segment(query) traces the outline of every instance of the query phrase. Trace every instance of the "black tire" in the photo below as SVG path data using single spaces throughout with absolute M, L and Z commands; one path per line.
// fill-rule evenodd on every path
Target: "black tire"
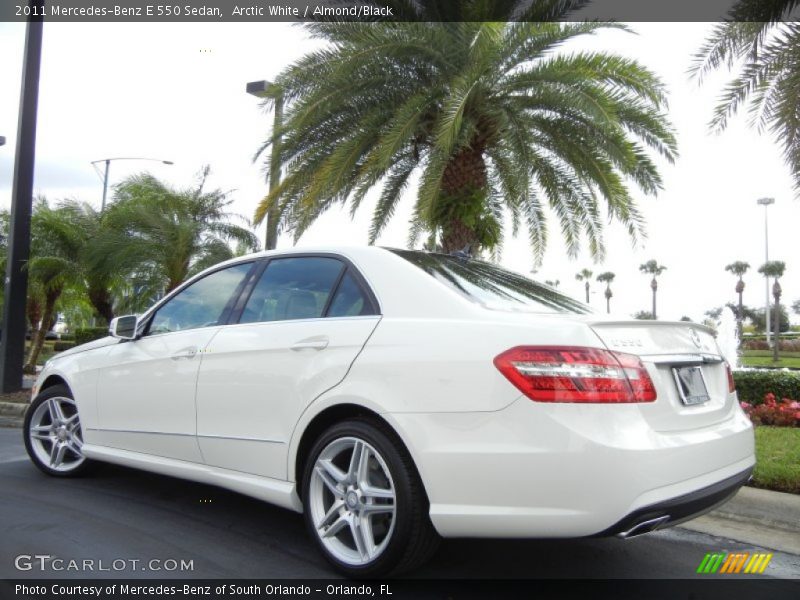
M 35 466 L 48 475 L 56 477 L 74 477 L 85 475 L 95 464 L 81 455 L 82 460 L 78 460 L 78 455 L 71 449 L 65 451 L 65 468 L 54 468 L 43 460 L 41 455 L 42 449 L 52 448 L 53 441 L 43 441 L 40 448 L 35 448 L 31 433 L 32 425 L 40 425 L 32 423 L 34 415 L 38 415 L 39 408 L 51 399 L 60 398 L 71 401 L 73 405 L 65 411 L 65 416 L 70 417 L 77 414 L 77 407 L 74 403 L 74 399 L 70 389 L 62 384 L 46 388 L 34 398 L 25 415 L 23 427 L 23 434 L 25 447 L 28 454 Z M 76 417 L 78 421 L 77 432 L 82 441 L 79 421 L 79 417 Z M 69 403 L 63 402 L 64 406 L 69 407 Z M 75 464 L 70 468 L 68 464 Z
M 395 575 L 418 568 L 434 554 L 440 540 L 430 521 L 428 499 L 413 461 L 395 433 L 386 425 L 376 420 L 354 419 L 333 425 L 320 436 L 313 446 L 304 464 L 302 483 L 302 498 L 304 506 L 304 518 L 310 535 L 324 556 L 339 573 L 351 578 L 371 578 Z M 394 483 L 395 500 L 394 529 L 383 551 L 370 562 L 360 565 L 352 565 L 340 560 L 326 548 L 313 522 L 310 497 L 312 476 L 315 464 L 322 451 L 333 442 L 342 438 L 356 438 L 372 446 L 382 457 Z

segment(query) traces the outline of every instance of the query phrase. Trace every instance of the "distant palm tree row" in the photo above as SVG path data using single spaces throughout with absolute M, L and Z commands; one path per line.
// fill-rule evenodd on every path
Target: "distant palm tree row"
M 647 318 L 656 319 L 656 295 L 658 287 L 657 278 L 666 268 L 666 266 L 660 265 L 654 260 L 650 260 L 640 266 L 640 272 L 652 275 L 651 285 L 652 293 L 652 312 L 648 313 L 641 313 L 647 315 Z M 598 274 L 595 280 L 606 284 L 604 295 L 606 299 L 607 314 L 611 312 L 611 299 L 613 295 L 611 288 L 611 284 L 614 280 L 616 276 L 613 272 L 608 271 Z M 587 304 L 590 302 L 590 282 L 594 272 L 589 269 L 584 268 L 575 275 L 576 280 L 584 282 L 585 294 L 585 300 Z M 545 283 L 552 286 L 553 282 L 547 281 Z
M 31 347 L 26 362 L 26 370 L 33 371 L 47 334 L 58 312 L 82 310 L 96 321 L 107 323 L 117 314 L 143 311 L 156 298 L 170 291 L 191 275 L 236 254 L 257 250 L 258 241 L 243 218 L 229 213 L 227 209 L 232 201 L 221 190 L 205 190 L 205 184 L 209 171 L 205 167 L 194 188 L 174 189 L 148 174 L 132 176 L 117 186 L 114 198 L 103 214 L 85 203 L 66 199 L 52 206 L 42 197 L 35 202 L 31 225 L 32 236 L 27 307 L 28 320 L 33 331 Z M 1 244 L 7 243 L 8 218 L 6 213 L 0 216 Z M 5 260 L 5 248 L 0 248 L 0 255 Z M 235 219 L 241 220 L 243 225 L 231 224 Z
M 779 280 L 785 274 L 786 264 L 782 261 L 769 261 L 760 266 L 758 272 L 768 279 L 773 278 L 772 292 L 774 303 L 772 331 L 777 335 L 780 330 L 780 301 L 782 294 L 782 290 Z M 736 312 L 738 335 L 742 339 L 744 314 L 743 293 L 745 286 L 743 277 L 750 268 L 749 262 L 737 261 L 726 266 L 725 269 L 737 277 L 736 292 L 738 296 L 738 306 Z M 779 361 L 779 345 L 777 341 L 773 346 L 773 361 Z

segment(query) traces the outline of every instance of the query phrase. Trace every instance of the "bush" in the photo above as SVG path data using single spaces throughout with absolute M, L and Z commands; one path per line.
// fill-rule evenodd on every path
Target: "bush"
M 87 343 L 108 336 L 108 327 L 95 327 L 93 328 L 80 328 L 75 331 L 75 341 L 76 345 Z
M 756 405 L 763 403 L 766 395 L 771 393 L 780 398 L 800 398 L 800 374 L 788 371 L 768 370 L 750 370 L 746 371 L 734 371 L 734 378 L 739 399 L 741 401 Z
M 765 395 L 763 402 L 758 405 L 753 405 L 746 402 L 742 402 L 742 407 L 752 422 L 757 425 L 765 425 L 789 427 L 795 427 L 800 426 L 800 402 L 793 401 L 784 397 L 779 403 L 776 399 L 775 395 L 770 393 Z
M 747 350 L 769 351 L 771 348 L 765 339 L 750 339 L 744 341 L 742 344 L 742 349 Z M 800 352 L 800 339 L 791 339 L 787 340 L 779 340 L 779 350 L 786 352 Z
M 60 336 L 62 341 L 67 341 L 74 342 L 75 340 L 75 335 L 72 333 L 64 333 Z
M 75 342 L 69 341 L 60 340 L 55 342 L 53 348 L 54 352 L 59 352 L 70 349 L 76 345 Z

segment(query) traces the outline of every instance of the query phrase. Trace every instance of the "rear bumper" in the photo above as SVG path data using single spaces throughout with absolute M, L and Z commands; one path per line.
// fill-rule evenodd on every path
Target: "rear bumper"
M 744 485 L 751 479 L 752 467 L 705 488 L 635 510 L 607 529 L 592 537 L 620 536 L 625 538 L 676 525 L 699 516 L 727 502 Z
M 393 413 L 384 415 L 403 438 L 420 472 L 430 503 L 430 516 L 437 531 L 445 537 L 557 538 L 616 534 L 644 517 L 671 506 L 675 522 L 698 514 L 727 499 L 746 479 L 755 463 L 752 425 L 736 404 L 720 423 L 684 431 L 659 432 L 652 429 L 636 405 L 543 405 L 522 398 L 503 410 L 483 413 Z

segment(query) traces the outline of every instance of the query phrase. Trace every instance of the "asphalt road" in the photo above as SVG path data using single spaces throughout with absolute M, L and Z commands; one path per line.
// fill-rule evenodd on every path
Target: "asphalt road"
M 0 428 L 0 578 L 88 577 L 327 578 L 334 576 L 307 537 L 301 516 L 218 488 L 106 465 L 91 477 L 65 480 L 44 476 L 27 460 L 22 443 L 21 430 Z M 756 546 L 675 528 L 630 540 L 604 539 L 515 541 L 503 540 L 445 540 L 433 560 L 413 576 L 430 578 L 691 578 L 706 552 L 758 551 Z M 112 569 L 113 561 L 124 570 L 96 572 L 38 570 L 17 571 L 14 564 L 18 555 L 47 555 L 65 560 L 61 565 L 88 559 Z M 800 579 L 800 556 L 776 552 L 764 576 Z M 147 571 L 142 566 L 155 558 L 172 567 L 168 560 L 192 561 L 193 571 Z

